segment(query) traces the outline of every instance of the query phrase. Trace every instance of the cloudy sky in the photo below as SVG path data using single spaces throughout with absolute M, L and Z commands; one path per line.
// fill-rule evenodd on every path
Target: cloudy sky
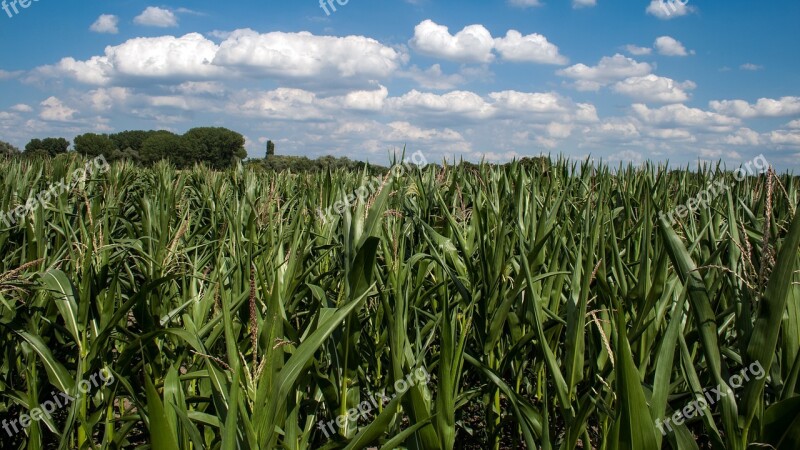
M 132 0 L 5 0 L 0 13 L 0 138 L 22 147 L 30 138 L 137 129 L 167 129 L 181 133 L 194 126 L 225 126 L 245 134 L 250 157 L 263 157 L 266 140 L 275 140 L 279 154 L 318 156 L 328 154 L 385 163 L 393 149 L 421 150 L 432 159 L 462 157 L 472 160 L 506 161 L 516 157 L 548 153 L 613 162 L 670 161 L 675 164 L 718 159 L 734 165 L 762 153 L 777 167 L 800 169 L 800 3 L 786 0 L 768 2 L 677 0 L 672 4 L 651 0 L 346 0 L 236 1 L 207 1 L 161 4 Z

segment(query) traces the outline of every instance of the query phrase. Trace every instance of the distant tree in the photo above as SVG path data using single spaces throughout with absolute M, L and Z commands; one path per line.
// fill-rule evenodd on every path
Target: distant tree
M 268 140 L 267 145 L 267 150 L 266 155 L 267 157 L 272 156 L 274 156 L 275 152 L 275 146 L 273 142 L 274 141 Z
M 47 156 L 54 157 L 59 154 L 66 153 L 70 145 L 69 141 L 64 138 L 47 138 L 43 139 L 32 139 L 25 147 L 25 154 L 46 154 Z
M 123 151 L 130 149 L 138 153 L 141 149 L 145 140 L 158 132 L 157 131 L 130 130 L 108 135 L 109 137 L 114 143 L 116 149 Z
M 112 155 L 109 161 L 124 160 L 128 160 L 137 163 L 141 162 L 140 152 L 129 147 L 122 150 L 116 149 L 112 152 Z
M 159 131 L 151 134 L 148 138 L 143 141 L 141 149 L 138 153 L 140 160 L 143 164 L 150 165 L 162 160 L 168 160 L 175 165 L 179 167 L 185 167 L 192 164 L 187 157 L 189 154 L 189 149 L 183 137 L 168 131 Z
M 217 127 L 204 127 L 191 129 L 185 133 L 183 137 L 189 149 L 189 165 L 198 162 L 203 162 L 215 169 L 224 169 L 229 167 L 237 160 L 243 159 L 248 155 L 244 148 L 245 140 L 241 134 L 225 128 Z
M 0 158 L 7 158 L 17 156 L 20 152 L 18 148 L 9 143 L 0 140 Z
M 112 159 L 112 157 L 116 149 L 114 142 L 110 139 L 108 135 L 102 134 L 104 135 L 88 133 L 75 137 L 74 142 L 75 151 L 80 154 L 87 157 L 96 157 L 102 155 L 108 160 Z

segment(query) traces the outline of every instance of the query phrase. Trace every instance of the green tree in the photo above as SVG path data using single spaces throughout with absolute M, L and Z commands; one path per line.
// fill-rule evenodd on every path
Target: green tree
M 230 167 L 236 160 L 240 160 L 246 157 L 248 152 L 244 149 L 245 139 L 241 134 L 225 128 L 217 127 L 203 127 L 189 130 L 183 136 L 189 149 L 189 165 L 199 162 L 203 162 L 215 169 L 224 169 Z
M 13 157 L 19 154 L 19 149 L 11 144 L 0 140 L 0 158 L 4 158 Z
M 25 154 L 45 154 L 48 156 L 53 157 L 59 154 L 66 153 L 70 145 L 69 141 L 64 138 L 53 138 L 49 137 L 44 139 L 32 139 L 25 147 Z
M 82 135 L 75 137 L 74 142 L 75 151 L 80 154 L 89 157 L 96 157 L 101 155 L 110 160 L 116 148 L 114 142 L 110 139 L 108 135 L 103 135 L 92 133 L 87 133 Z
M 115 143 L 115 148 L 123 152 L 130 149 L 138 153 L 142 148 L 144 141 L 158 132 L 158 131 L 129 130 L 109 135 L 109 138 Z
M 275 146 L 273 141 L 269 140 L 268 139 L 267 146 L 266 157 L 273 156 L 274 156 L 275 152 Z
M 189 154 L 189 149 L 186 144 L 186 140 L 181 136 L 168 131 L 159 131 L 151 134 L 148 138 L 143 141 L 141 149 L 138 153 L 142 164 L 150 165 L 162 160 L 167 160 L 179 167 L 191 166 L 191 162 L 187 157 Z

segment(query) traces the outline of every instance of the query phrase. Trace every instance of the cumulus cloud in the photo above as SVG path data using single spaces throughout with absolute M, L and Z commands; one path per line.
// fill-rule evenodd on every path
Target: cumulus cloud
M 435 89 L 439 90 L 452 89 L 466 82 L 465 76 L 458 74 L 445 74 L 441 68 L 440 64 L 433 64 L 430 68 L 423 70 L 416 66 L 413 66 L 406 71 L 398 72 L 397 76 L 403 78 L 408 78 L 414 80 L 420 87 L 428 89 Z
M 454 35 L 450 34 L 448 27 L 437 24 L 430 20 L 425 20 L 415 27 L 414 37 L 408 42 L 415 50 L 423 54 L 454 61 L 486 63 L 491 62 L 494 58 L 492 51 L 494 47 L 494 42 L 489 31 L 481 25 L 469 25 Z
M 17 104 L 13 106 L 10 109 L 14 111 L 24 113 L 28 113 L 33 111 L 32 107 L 26 104 Z
M 495 47 L 504 60 L 516 62 L 531 62 L 543 64 L 547 64 L 562 65 L 568 62 L 567 58 L 559 54 L 559 50 L 557 46 L 549 42 L 545 36 L 536 33 L 524 36 L 519 32 L 515 30 L 509 30 L 504 38 L 499 38 L 495 39 Z
M 754 105 L 744 100 L 734 100 L 712 101 L 709 104 L 712 109 L 720 113 L 742 118 L 771 117 L 782 117 L 800 114 L 800 97 L 787 96 L 779 99 L 759 98 Z
M 509 30 L 505 37 L 493 38 L 488 30 L 482 25 L 470 25 L 453 35 L 446 26 L 440 25 L 430 20 L 425 20 L 416 26 L 414 36 L 409 42 L 410 46 L 421 54 L 458 62 L 473 63 L 488 63 L 494 60 L 495 56 L 493 49 L 497 51 L 503 60 L 514 62 L 530 62 L 534 63 L 562 65 L 568 62 L 567 58 L 561 55 L 557 46 L 547 40 L 545 36 L 536 33 L 525 35 L 515 30 Z
M 637 104 L 632 105 L 632 109 L 635 115 L 645 123 L 656 126 L 662 126 L 667 125 L 674 126 L 697 127 L 704 127 L 711 131 L 717 131 L 722 132 L 730 130 L 732 126 L 739 125 L 740 121 L 738 118 L 730 117 L 724 115 L 695 108 L 688 107 L 682 104 L 669 105 L 658 108 L 650 109 L 645 104 Z
M 669 20 L 685 16 L 696 11 L 696 7 L 688 5 L 689 0 L 651 0 L 651 2 L 646 9 L 646 13 L 663 20 Z
M 370 78 L 386 77 L 394 72 L 405 60 L 405 55 L 373 39 L 360 36 L 335 37 L 314 35 L 308 32 L 292 33 L 274 32 L 261 34 L 249 29 L 236 30 L 219 46 L 219 50 L 212 59 L 213 63 L 218 66 L 234 67 L 249 73 L 286 78 L 308 78 L 324 75 L 328 78 L 342 77 L 347 78 L 357 77 Z
M 401 111 L 443 116 L 458 117 L 473 119 L 486 119 L 495 113 L 495 109 L 479 95 L 468 91 L 455 91 L 440 95 L 431 93 L 425 93 L 413 90 L 400 97 L 392 98 L 388 101 L 392 108 Z
M 178 21 L 176 16 L 172 11 L 158 7 L 150 6 L 145 9 L 142 13 L 134 18 L 134 23 L 144 26 L 148 26 L 165 28 L 178 26 Z
M 139 80 L 157 80 L 161 82 L 179 84 L 185 81 L 199 81 L 217 78 L 229 78 L 241 73 L 251 76 L 262 76 L 283 79 L 314 79 L 325 74 L 327 83 L 333 84 L 346 79 L 370 80 L 389 76 L 405 62 L 405 55 L 372 39 L 359 36 L 335 37 L 313 35 L 309 33 L 285 33 L 277 32 L 261 34 L 248 29 L 235 31 L 219 45 L 195 32 L 180 37 L 168 36 L 131 39 L 117 46 L 106 47 L 104 56 L 95 56 L 83 61 L 69 57 L 52 66 L 41 66 L 34 71 L 33 78 L 66 76 L 86 84 L 103 86 L 115 83 L 133 83 Z
M 669 36 L 662 36 L 657 38 L 654 44 L 654 48 L 658 51 L 659 54 L 667 56 L 687 56 L 689 53 L 681 42 Z
M 652 48 L 648 47 L 642 47 L 631 44 L 625 46 L 625 50 L 630 54 L 636 56 L 641 56 L 648 55 L 652 53 Z
M 760 134 L 752 129 L 746 127 L 742 127 L 732 134 L 724 137 L 721 141 L 723 144 L 735 146 L 743 146 L 747 145 L 752 146 L 757 146 L 760 142 Z
M 432 129 L 423 129 L 408 122 L 400 121 L 396 121 L 386 124 L 390 130 L 387 136 L 387 140 L 396 142 L 413 141 L 463 141 L 464 139 L 460 133 L 448 128 L 442 130 Z
M 349 92 L 344 98 L 344 105 L 348 108 L 353 110 L 368 111 L 379 111 L 384 108 L 384 104 L 388 96 L 388 89 L 382 85 L 379 90 L 365 91 L 366 90 Z
M 489 93 L 489 97 L 493 100 L 496 107 L 504 111 L 515 113 L 523 112 L 544 114 L 563 113 L 567 112 L 571 106 L 567 100 L 555 93 L 528 93 L 508 90 L 506 91 Z
M 651 65 L 647 63 L 640 63 L 619 53 L 611 57 L 603 57 L 596 66 L 591 67 L 581 63 L 569 67 L 558 71 L 558 75 L 575 80 L 574 86 L 581 91 L 597 90 L 604 86 L 620 80 L 632 77 L 642 77 L 651 73 L 652 69 Z
M 71 121 L 78 112 L 78 111 L 67 106 L 59 98 L 52 96 L 40 103 L 41 108 L 39 116 L 42 120 L 50 121 L 63 122 Z
M 790 131 L 784 130 L 779 130 L 768 133 L 767 137 L 770 143 L 777 145 L 795 147 L 800 147 L 800 132 L 794 130 Z
M 686 91 L 691 90 L 696 88 L 696 84 L 690 81 L 680 83 L 668 78 L 651 74 L 643 77 L 634 77 L 628 78 L 615 84 L 613 88 L 615 92 L 629 96 L 638 101 L 665 103 L 678 103 L 688 101 L 689 95 Z
M 90 31 L 98 33 L 116 34 L 119 32 L 118 27 L 119 18 L 117 16 L 108 14 L 101 14 L 98 18 L 90 27 Z
M 217 45 L 197 33 L 191 33 L 181 37 L 167 36 L 148 38 L 134 38 L 119 45 L 106 47 L 105 55 L 92 57 L 84 62 L 70 57 L 62 59 L 59 63 L 53 66 L 44 66 L 37 69 L 35 74 L 42 76 L 68 76 L 82 83 L 96 85 L 108 85 L 113 79 L 122 80 L 134 78 L 145 79 L 202 79 L 224 74 L 224 68 L 212 65 L 212 61 L 217 52 Z

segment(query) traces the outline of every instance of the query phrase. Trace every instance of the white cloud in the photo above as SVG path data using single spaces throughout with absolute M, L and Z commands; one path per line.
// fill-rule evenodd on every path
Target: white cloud
M 573 0 L 572 3 L 573 8 L 577 9 L 579 8 L 592 7 L 596 6 L 596 0 Z
M 779 99 L 759 98 L 755 104 L 751 104 L 744 100 L 734 100 L 712 101 L 709 104 L 712 109 L 720 113 L 742 118 L 771 117 L 782 117 L 800 114 L 800 97 L 787 96 Z
M 405 55 L 373 39 L 360 36 L 335 37 L 331 36 L 317 36 L 307 32 L 293 33 L 274 32 L 261 34 L 249 29 L 236 30 L 219 46 L 219 50 L 212 59 L 213 63 L 218 66 L 234 67 L 248 73 L 286 78 L 311 78 L 323 75 L 331 80 L 338 77 L 351 78 L 355 77 L 370 79 L 389 76 L 405 62 Z
M 689 95 L 686 91 L 696 88 L 696 84 L 690 81 L 680 83 L 668 78 L 651 74 L 643 77 L 631 77 L 619 82 L 614 85 L 614 91 L 631 97 L 638 101 L 668 103 L 678 103 L 688 101 Z
M 90 31 L 98 33 L 116 34 L 119 32 L 118 27 L 119 18 L 115 15 L 103 14 L 98 17 L 98 18 L 90 27 Z
M 559 50 L 557 46 L 549 42 L 545 36 L 536 33 L 524 36 L 519 32 L 515 30 L 509 30 L 504 38 L 497 38 L 494 40 L 496 49 L 504 60 L 516 62 L 531 62 L 543 64 L 547 64 L 562 65 L 568 62 L 567 58 L 559 54 Z
M 67 106 L 59 99 L 57 97 L 51 96 L 40 103 L 41 109 L 39 116 L 42 119 L 48 121 L 65 122 L 73 120 L 73 116 L 78 113 L 78 111 Z
M 687 5 L 690 0 L 651 0 L 651 2 L 646 9 L 646 13 L 663 20 L 669 20 L 685 16 L 696 11 L 696 7 Z
M 522 8 L 537 7 L 542 6 L 541 0 L 509 0 L 508 3 L 513 6 Z
M 581 122 L 598 122 L 599 119 L 595 105 L 583 103 L 579 103 L 576 105 L 577 109 L 575 116 L 576 121 Z
M 469 25 L 454 35 L 450 34 L 446 26 L 439 25 L 430 20 L 425 20 L 416 26 L 414 36 L 409 43 L 414 49 L 423 54 L 450 60 L 464 62 L 477 62 L 484 63 L 491 62 L 494 58 L 492 52 L 494 42 L 489 31 L 481 25 Z
M 282 79 L 316 80 L 323 75 L 329 78 L 318 82 L 322 84 L 334 85 L 347 79 L 370 80 L 389 76 L 405 62 L 405 55 L 372 39 L 359 36 L 335 37 L 313 35 L 309 33 L 275 33 L 261 34 L 248 29 L 234 31 L 220 46 L 196 32 L 179 37 L 168 36 L 131 39 L 117 46 L 106 47 L 105 54 L 82 61 L 69 57 L 52 66 L 41 66 L 34 71 L 33 78 L 67 76 L 85 84 L 104 85 L 115 83 L 129 83 L 134 79 L 157 80 L 161 82 L 178 84 L 188 81 L 199 81 L 217 78 L 231 78 L 241 73 L 253 76 L 267 76 Z
M 786 126 L 787 128 L 794 129 L 800 129 L 800 119 L 799 119 L 789 122 Z
M 448 128 L 442 130 L 432 129 L 425 129 L 415 126 L 408 122 L 397 121 L 387 124 L 390 130 L 385 139 L 389 141 L 401 142 L 408 141 L 463 141 L 464 139 L 460 133 Z
M 478 95 L 472 92 L 464 91 L 455 91 L 440 95 L 429 93 L 424 93 L 413 90 L 399 97 L 389 99 L 389 103 L 393 109 L 418 114 L 426 114 L 444 116 L 454 116 L 475 119 L 485 119 L 491 117 L 495 112 L 494 108 Z
M 652 48 L 646 47 L 642 47 L 631 44 L 625 46 L 625 50 L 630 54 L 636 56 L 650 55 L 652 52 Z
M 562 139 L 566 139 L 571 135 L 574 128 L 574 124 L 565 123 L 551 122 L 546 126 L 546 130 L 548 134 L 551 138 Z
M 54 66 L 42 66 L 35 71 L 39 75 L 52 76 L 65 75 L 85 84 L 100 85 L 107 85 L 114 79 L 142 78 L 147 79 L 200 79 L 223 75 L 224 69 L 210 64 L 219 49 L 215 44 L 196 32 L 180 37 L 166 36 L 150 38 L 136 38 L 129 40 L 118 46 L 106 47 L 104 56 L 95 56 L 85 61 L 78 61 L 71 57 L 65 58 Z
M 561 55 L 557 46 L 547 40 L 545 36 L 535 33 L 523 36 L 519 31 L 509 29 L 505 37 L 493 38 L 490 32 L 482 25 L 477 24 L 467 26 L 454 35 L 450 34 L 449 29 L 430 20 L 425 20 L 416 26 L 414 36 L 409 42 L 410 46 L 421 54 L 464 63 L 488 63 L 493 61 L 495 57 L 493 50 L 497 50 L 502 59 L 513 62 L 526 62 L 562 65 L 568 62 L 567 58 Z
M 668 105 L 660 108 L 649 109 L 645 104 L 635 104 L 631 106 L 636 116 L 646 123 L 656 126 L 671 125 L 693 127 L 705 127 L 710 131 L 722 131 L 729 130 L 731 126 L 738 125 L 741 121 L 736 118 L 702 110 L 697 108 L 691 108 L 681 104 Z
M 616 117 L 606 119 L 590 128 L 590 133 L 594 136 L 589 136 L 592 140 L 615 141 L 628 141 L 640 137 L 640 133 L 638 129 L 637 123 L 627 118 L 617 118 Z
M 670 36 L 662 36 L 657 38 L 654 44 L 654 48 L 657 50 L 659 54 L 667 56 L 686 56 L 689 54 L 683 44 Z
M 687 130 L 674 128 L 663 128 L 657 129 L 651 129 L 645 130 L 646 136 L 662 140 L 677 141 L 696 142 L 697 138 L 693 134 Z
M 763 66 L 751 63 L 745 63 L 740 66 L 741 71 L 742 70 L 751 71 L 758 71 L 763 70 Z
M 439 90 L 452 89 L 466 82 L 465 77 L 459 73 L 447 75 L 442 70 L 440 64 L 433 64 L 430 68 L 423 70 L 414 65 L 406 71 L 400 72 L 396 75 L 399 77 L 412 79 L 422 88 Z
M 494 105 L 501 110 L 516 113 L 535 113 L 542 114 L 565 113 L 569 111 L 570 106 L 567 100 L 555 93 L 531 93 L 514 91 L 493 92 L 488 95 L 495 102 Z
M 145 26 L 162 27 L 160 28 L 174 27 L 178 27 L 178 21 L 176 15 L 170 10 L 152 6 L 145 9 L 140 15 L 134 18 L 134 23 Z
M 0 80 L 6 80 L 15 78 L 22 74 L 24 72 L 18 71 L 8 71 L 0 69 Z
M 760 142 L 760 137 L 759 133 L 749 128 L 744 127 L 739 129 L 734 133 L 723 138 L 722 143 L 727 145 L 738 146 L 743 146 L 747 145 L 752 146 L 757 146 Z
M 297 121 L 329 119 L 331 117 L 323 109 L 320 101 L 314 93 L 300 89 L 284 88 L 279 88 L 268 92 L 253 92 L 241 93 L 240 98 L 233 97 L 229 105 L 229 112 L 233 114 L 272 119 Z
M 779 131 L 774 131 L 768 134 L 768 138 L 771 143 L 777 145 L 782 145 L 796 147 L 800 147 L 800 132 L 793 130 L 795 131 L 777 130 Z
M 114 107 L 123 103 L 131 96 L 131 92 L 128 88 L 114 87 L 109 88 L 101 88 L 89 91 L 84 97 L 84 101 L 95 111 L 104 112 L 110 111 Z
M 346 107 L 353 110 L 370 111 L 380 111 L 384 106 L 385 101 L 388 97 L 388 89 L 382 85 L 379 90 L 367 91 L 356 91 L 346 94 L 344 101 Z
M 561 76 L 575 80 L 575 87 L 579 90 L 597 90 L 601 87 L 620 80 L 632 77 L 639 77 L 651 74 L 652 68 L 649 63 L 640 63 L 621 54 L 617 54 L 612 57 L 603 57 L 600 61 L 597 66 L 591 67 L 581 63 L 569 67 L 556 72 Z
M 12 110 L 18 112 L 26 113 L 34 111 L 32 107 L 26 104 L 17 104 L 9 108 Z

